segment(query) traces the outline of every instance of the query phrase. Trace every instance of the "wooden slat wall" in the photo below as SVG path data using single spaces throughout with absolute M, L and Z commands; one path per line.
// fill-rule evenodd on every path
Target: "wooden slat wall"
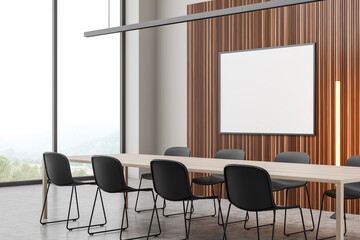
M 343 32 L 341 37 L 343 38 L 342 54 L 344 55 L 343 61 L 341 67 L 341 75 L 340 77 L 341 85 L 341 162 L 344 166 L 346 161 L 351 156 L 360 154 L 360 80 L 360 71 L 359 73 L 360 65 L 359 53 L 360 51 L 360 16 L 360 1 L 354 0 L 356 1 L 347 1 L 343 6 L 343 10 L 345 13 L 342 17 Z M 348 201 L 346 205 L 348 211 L 360 214 L 360 201 Z
M 285 151 L 300 151 L 307 152 L 310 156 L 313 164 L 322 164 L 335 165 L 335 81 L 342 81 L 342 148 L 341 157 L 343 164 L 350 155 L 360 154 L 359 123 L 360 119 L 359 102 L 360 87 L 359 78 L 359 11 L 359 0 L 326 0 L 321 2 L 217 18 L 188 23 L 188 145 L 191 149 L 194 156 L 213 157 L 216 151 L 226 148 L 239 148 L 245 150 L 247 159 L 262 161 L 273 161 L 276 154 Z M 218 52 L 308 43 L 316 42 L 316 136 L 274 136 L 252 135 L 219 135 L 218 130 L 219 109 L 218 102 Z M 199 3 L 188 6 L 188 14 L 214 10 L 261 2 L 263 0 L 215 0 L 210 2 Z M 326 188 L 334 187 L 329 184 L 310 183 L 311 204 L 313 208 L 319 208 L 321 195 Z M 291 203 L 307 207 L 305 190 L 294 190 L 289 193 Z M 334 200 L 326 199 L 324 207 L 328 210 L 335 210 L 335 204 Z M 209 194 L 211 189 L 195 186 L 196 194 Z M 347 207 L 352 212 L 359 213 L 359 201 Z M 284 193 L 278 193 L 275 198 L 278 204 L 284 204 Z M 198 177 L 204 174 L 192 173 L 192 177 Z

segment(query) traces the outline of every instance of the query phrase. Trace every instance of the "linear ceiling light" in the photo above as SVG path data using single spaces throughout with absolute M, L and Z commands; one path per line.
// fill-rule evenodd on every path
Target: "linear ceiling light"
M 322 1 L 324 0 L 273 0 L 275 1 L 270 1 L 254 4 L 236 7 L 223 9 L 212 11 L 193 14 L 171 18 L 166 19 L 162 19 L 144 22 L 116 27 L 108 28 L 85 32 L 84 35 L 86 37 L 91 37 L 109 34 L 131 31 L 162 26 L 181 23 L 200 20 L 231 15 L 251 12 L 270 9 L 295 5 L 308 3 Z

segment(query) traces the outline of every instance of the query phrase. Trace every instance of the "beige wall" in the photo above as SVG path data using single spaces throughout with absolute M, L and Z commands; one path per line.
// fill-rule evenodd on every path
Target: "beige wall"
M 125 67 L 126 75 L 125 89 L 126 93 L 126 107 L 125 111 L 126 133 L 125 137 L 126 147 L 125 151 L 128 153 L 139 153 L 139 31 L 135 31 L 126 33 L 126 69 Z M 131 14 L 126 14 L 126 24 L 137 23 L 139 20 L 139 2 L 134 0 L 126 1 L 126 12 Z M 138 177 L 138 169 L 130 168 L 129 171 L 129 177 Z
M 156 126 L 156 146 L 155 153 L 162 154 L 169 146 L 187 146 L 187 23 L 173 25 L 157 28 L 157 33 L 156 76 L 157 85 L 156 92 L 156 113 L 157 117 Z M 196 0 L 178 0 L 174 1 L 164 0 L 157 0 L 157 18 L 159 19 L 185 15 L 187 14 L 187 5 L 202 1 Z
M 166 148 L 173 146 L 187 146 L 187 24 L 179 24 L 151 29 L 130 32 L 126 33 L 126 152 L 133 153 L 163 154 Z M 157 19 L 187 15 L 187 4 L 202 2 L 198 0 L 126 0 L 126 24 L 134 23 Z M 129 169 L 129 177 L 137 177 L 145 170 Z

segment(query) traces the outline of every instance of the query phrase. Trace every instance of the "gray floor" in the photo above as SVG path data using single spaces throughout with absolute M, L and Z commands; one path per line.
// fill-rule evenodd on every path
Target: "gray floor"
M 38 223 L 41 209 L 41 185 L 28 186 L 0 188 L 0 239 L 42 239 L 46 240 L 61 239 L 119 239 L 119 232 L 89 236 L 86 230 L 67 231 L 64 223 L 43 226 Z M 216 224 L 216 218 L 207 218 L 192 221 L 190 239 L 222 239 L 223 229 Z M 54 188 L 49 191 L 49 219 L 65 218 L 70 194 L 70 188 Z M 136 194 L 132 193 L 129 199 L 129 214 L 130 228 L 124 232 L 123 238 L 146 233 L 148 228 L 151 212 L 137 213 L 133 212 Z M 122 196 L 117 194 L 104 194 L 105 205 L 108 219 L 108 223 L 104 229 L 115 228 L 120 226 L 121 213 L 123 201 Z M 161 236 L 155 239 L 179 239 L 184 237 L 184 225 L 182 216 L 167 218 L 160 216 L 162 232 Z M 92 186 L 80 186 L 78 190 L 81 214 L 80 225 L 88 224 L 91 209 L 96 188 Z M 256 229 L 245 231 L 240 224 L 235 224 L 228 227 L 228 239 L 257 239 Z M 360 231 L 359 227 L 360 215 L 347 215 L 348 221 L 348 233 L 345 239 L 360 239 Z M 324 211 L 320 235 L 324 237 L 335 233 L 335 221 L 328 218 L 332 214 Z M 283 211 L 277 211 L 275 239 L 304 239 L 304 235 L 300 234 L 286 238 L 282 233 L 283 225 Z M 301 222 L 298 210 L 290 210 L 288 226 L 289 231 L 301 230 Z M 195 216 L 212 212 L 213 206 L 210 200 L 195 202 Z M 260 213 L 260 224 L 269 223 L 272 219 L 272 212 Z M 230 219 L 234 220 L 244 218 L 245 212 L 233 208 Z M 145 194 L 141 196 L 140 207 L 151 207 L 150 195 Z M 261 239 L 271 239 L 271 227 L 261 228 Z M 167 211 L 172 212 L 182 210 L 182 205 L 178 203 L 168 203 Z M 99 222 L 103 220 L 99 204 L 94 218 Z M 304 209 L 307 228 L 311 223 L 309 211 Z M 255 215 L 251 213 L 249 225 L 255 225 Z M 137 186 L 138 180 L 130 179 L 130 186 Z M 315 232 L 308 232 L 308 239 L 315 239 Z M 229 203 L 224 199 L 221 206 L 226 210 Z M 313 211 L 316 225 L 318 218 L 319 211 Z M 151 186 L 150 182 L 146 180 L 145 186 Z M 157 230 L 155 224 L 153 230 Z M 77 222 L 72 225 L 77 226 Z

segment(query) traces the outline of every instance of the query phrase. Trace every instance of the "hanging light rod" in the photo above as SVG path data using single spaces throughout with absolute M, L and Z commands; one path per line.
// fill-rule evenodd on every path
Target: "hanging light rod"
M 131 31 L 162 26 L 181 23 L 194 21 L 212 18 L 251 12 L 276 8 L 289 6 L 308 3 L 322 1 L 324 0 L 274 0 L 255 4 L 223 9 L 212 11 L 193 14 L 171 18 L 165 19 L 154 20 L 135 24 L 125 25 L 117 27 L 108 28 L 85 32 L 84 35 L 86 37 L 91 37 L 110 34 Z

